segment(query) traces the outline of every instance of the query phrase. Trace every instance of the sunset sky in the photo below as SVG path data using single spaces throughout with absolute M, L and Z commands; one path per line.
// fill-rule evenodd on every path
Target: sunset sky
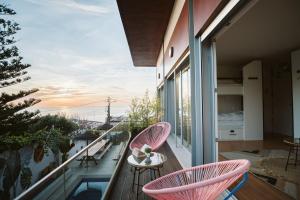
M 135 68 L 132 63 L 126 39 L 115 0 L 10 0 L 5 2 L 18 13 L 12 19 L 19 23 L 22 30 L 17 34 L 18 46 L 21 54 L 24 58 L 24 62 L 33 65 L 28 71 L 32 79 L 25 83 L 17 85 L 13 90 L 36 88 L 41 89 L 35 96 L 43 100 L 35 107 L 44 110 L 54 110 L 79 108 L 83 109 L 90 106 L 101 106 L 105 105 L 105 100 L 108 95 L 116 99 L 115 106 L 125 107 L 130 104 L 130 99 L 135 96 L 141 97 L 148 88 L 153 95 L 155 88 L 155 68 Z

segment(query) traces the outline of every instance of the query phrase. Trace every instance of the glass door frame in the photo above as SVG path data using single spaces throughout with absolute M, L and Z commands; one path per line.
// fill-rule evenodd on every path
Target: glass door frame
M 176 142 L 176 147 L 183 147 L 189 150 L 190 152 L 190 150 L 187 146 L 189 145 L 184 145 L 183 130 L 183 101 L 182 82 L 182 76 L 183 72 L 188 71 L 190 77 L 191 75 L 189 60 L 185 59 L 176 70 L 174 70 L 172 78 L 174 88 L 174 107 L 173 105 L 174 113 L 175 118 L 174 116 L 175 129 L 174 134 Z M 180 114 L 179 118 L 180 122 L 178 124 L 178 118 L 177 120 L 178 114 L 178 110 L 177 106 L 181 107 L 180 108 Z M 179 79 L 179 85 L 180 89 L 179 90 L 179 95 L 177 89 L 178 81 Z M 178 127 L 180 123 L 180 133 L 178 133 Z M 178 98 L 180 98 L 180 101 L 178 102 Z M 177 103 L 180 103 L 180 105 L 177 105 Z M 192 88 L 188 88 L 189 90 Z M 191 101 L 190 104 L 191 106 Z

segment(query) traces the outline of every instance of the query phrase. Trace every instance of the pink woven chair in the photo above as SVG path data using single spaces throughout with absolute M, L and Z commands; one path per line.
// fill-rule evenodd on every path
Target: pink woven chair
M 162 146 L 164 142 L 165 142 L 169 135 L 171 130 L 171 125 L 167 122 L 159 122 L 145 129 L 134 138 L 131 142 L 129 146 L 132 151 L 134 148 L 138 148 L 140 149 L 143 145 L 147 144 L 147 145 L 151 146 L 152 150 L 155 151 L 161 146 Z
M 225 199 L 228 199 L 244 184 L 248 177 L 248 171 L 251 163 L 247 160 L 229 160 L 231 161 L 226 161 L 214 163 L 203 165 L 181 170 L 164 176 L 157 179 L 147 184 L 143 188 L 143 192 L 152 197 L 159 200 L 214 200 L 220 196 L 224 191 L 238 179 L 243 176 L 242 180 L 230 193 Z

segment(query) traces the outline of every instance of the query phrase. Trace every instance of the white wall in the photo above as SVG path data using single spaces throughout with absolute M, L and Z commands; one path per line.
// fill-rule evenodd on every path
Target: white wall
M 293 88 L 293 99 L 294 117 L 294 138 L 300 138 L 300 50 L 296 50 L 298 51 L 292 52 L 292 70 Z
M 262 61 L 253 61 L 245 66 L 244 65 L 243 71 L 243 75 L 244 97 L 244 140 L 263 140 L 263 113 L 262 78 Z M 252 79 L 256 77 L 258 79 Z

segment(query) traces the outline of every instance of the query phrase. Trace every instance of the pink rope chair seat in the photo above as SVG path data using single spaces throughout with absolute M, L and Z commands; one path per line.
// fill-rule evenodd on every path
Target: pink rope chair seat
M 195 199 L 204 200 L 213 200 L 220 196 L 225 190 L 245 173 L 248 172 L 251 163 L 247 160 L 231 160 L 227 161 L 213 163 L 194 167 L 177 171 L 159 178 L 147 184 L 143 188 L 143 192 L 152 197 L 156 199 L 163 200 L 197 200 Z
M 165 142 L 169 135 L 171 130 L 171 125 L 167 122 L 159 122 L 145 129 L 135 137 L 132 141 L 129 146 L 132 151 L 135 148 L 139 148 L 139 149 L 144 145 L 146 144 L 152 147 L 152 151 L 156 151 L 159 147 L 163 145 L 164 141 Z

